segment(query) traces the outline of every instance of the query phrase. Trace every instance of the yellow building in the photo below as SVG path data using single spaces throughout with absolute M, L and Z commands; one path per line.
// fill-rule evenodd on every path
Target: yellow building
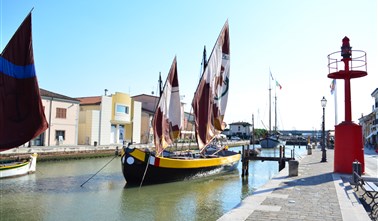
M 122 144 L 125 142 L 141 143 L 141 115 L 142 107 L 141 103 L 132 99 L 128 94 L 117 92 L 115 94 L 109 95 L 77 98 L 80 102 L 79 131 L 79 135 L 78 144 L 95 145 L 113 145 Z

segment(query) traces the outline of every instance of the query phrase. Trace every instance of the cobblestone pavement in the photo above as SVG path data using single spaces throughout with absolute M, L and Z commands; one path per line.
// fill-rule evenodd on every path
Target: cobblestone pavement
M 288 166 L 269 182 L 259 189 L 255 191 L 253 195 L 248 197 L 236 208 L 222 216 L 219 220 L 230 220 L 234 221 L 239 220 L 257 221 L 261 220 L 265 221 L 270 220 L 284 221 L 293 220 L 307 220 L 311 221 L 326 220 L 334 221 L 349 220 L 370 220 L 364 208 L 356 196 L 348 181 L 344 182 L 343 176 L 351 176 L 348 174 L 337 174 L 333 172 L 334 150 L 327 150 L 327 162 L 323 163 L 320 162 L 322 154 L 320 149 L 314 149 L 311 154 L 299 160 L 298 172 L 298 176 L 288 177 Z

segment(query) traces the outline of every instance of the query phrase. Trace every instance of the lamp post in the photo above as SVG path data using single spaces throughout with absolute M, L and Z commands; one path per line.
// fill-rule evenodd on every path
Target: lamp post
M 321 105 L 323 109 L 323 113 L 322 128 L 322 157 L 321 162 L 327 162 L 326 156 L 325 141 L 325 109 L 327 101 L 323 95 L 323 97 L 321 101 Z

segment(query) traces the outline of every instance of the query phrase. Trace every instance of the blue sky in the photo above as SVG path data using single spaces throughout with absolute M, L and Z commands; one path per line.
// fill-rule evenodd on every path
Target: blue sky
M 251 122 L 253 113 L 256 128 L 268 127 L 268 106 L 269 68 L 275 78 L 282 86 L 282 90 L 276 90 L 278 101 L 278 128 L 288 130 L 321 129 L 322 110 L 320 100 L 324 95 L 328 101 L 326 111 L 326 129 L 333 129 L 335 124 L 335 102 L 330 90 L 331 79 L 328 78 L 327 55 L 340 49 L 342 37 L 346 36 L 350 37 L 353 49 L 366 51 L 368 64 L 368 77 L 351 80 L 352 94 L 352 120 L 358 123 L 358 118 L 371 112 L 374 101 L 370 94 L 378 87 L 377 1 L 373 0 L 328 0 L 306 1 L 294 0 L 234 1 L 214 0 L 202 1 L 198 0 L 188 1 L 72 1 L 0 0 L 0 49 L 2 50 L 30 10 L 34 7 L 32 20 L 33 26 L 33 41 L 36 69 L 40 87 L 58 93 L 72 97 L 95 96 L 104 94 L 104 89 L 108 89 L 110 93 L 123 92 L 132 95 L 156 93 L 159 72 L 166 77 L 174 56 L 177 56 L 180 91 L 189 112 L 193 94 L 199 80 L 203 47 L 206 46 L 209 55 L 224 23 L 228 18 L 230 29 L 231 64 L 229 103 L 225 119 L 227 123 L 242 121 Z M 344 82 L 338 79 L 337 84 L 338 123 L 344 120 Z

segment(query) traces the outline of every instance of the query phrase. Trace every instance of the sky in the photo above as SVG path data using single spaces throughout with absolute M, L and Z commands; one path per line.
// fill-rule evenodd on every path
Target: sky
M 242 121 L 252 123 L 253 115 L 255 128 L 269 128 L 269 78 L 271 72 L 274 79 L 271 83 L 272 98 L 277 95 L 277 128 L 283 130 L 321 130 L 322 116 L 323 110 L 320 102 L 323 96 L 328 100 L 325 110 L 325 130 L 333 130 L 335 125 L 344 121 L 344 80 L 337 80 L 337 103 L 330 91 L 331 79 L 327 77 L 329 72 L 327 55 L 339 51 L 344 37 L 348 37 L 353 50 L 366 51 L 368 76 L 351 80 L 352 121 L 356 123 L 361 116 L 371 113 L 374 100 L 370 95 L 378 86 L 378 71 L 377 0 L 322 0 L 312 1 L 290 0 L 251 0 L 229 1 L 224 0 L 160 1 L 142 1 L 119 0 L 108 1 L 92 0 L 74 1 L 0 0 L 0 50 L 2 51 L 19 26 L 32 8 L 33 41 L 35 65 L 40 88 L 71 97 L 101 96 L 106 88 L 109 93 L 121 92 L 133 95 L 157 93 L 159 72 L 165 80 L 175 55 L 177 58 L 178 76 L 180 84 L 180 93 L 186 105 L 186 111 L 190 112 L 190 105 L 201 74 L 201 62 L 204 45 L 209 56 L 224 23 L 228 20 L 230 32 L 230 91 L 225 118 L 227 124 Z M 279 82 L 283 89 L 276 87 L 275 81 Z M 336 54 L 335 59 L 341 59 L 340 55 Z M 274 110 L 272 120 L 272 128 L 274 124 Z M 342 64 L 339 69 L 344 69 Z

